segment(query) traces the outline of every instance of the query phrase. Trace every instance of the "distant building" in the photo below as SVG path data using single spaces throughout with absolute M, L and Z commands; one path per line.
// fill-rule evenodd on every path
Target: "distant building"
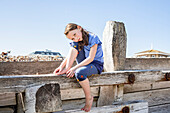
M 47 50 L 45 51 L 36 51 L 29 54 L 29 56 L 57 56 L 63 58 L 63 56 L 58 52 L 53 52 L 50 50 L 45 49 Z
M 168 53 L 167 53 L 160 51 L 151 49 L 151 50 L 144 51 L 137 53 L 135 53 L 134 57 L 137 58 L 165 58 L 170 57 L 170 54 Z

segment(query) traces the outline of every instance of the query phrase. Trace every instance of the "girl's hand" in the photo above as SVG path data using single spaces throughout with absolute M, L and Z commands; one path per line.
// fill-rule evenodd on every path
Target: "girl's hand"
M 63 69 L 63 68 L 59 66 L 59 67 L 54 70 L 53 74 L 58 75 L 60 75 L 60 73 Z
M 74 76 L 75 72 L 76 69 L 74 67 L 72 68 L 68 71 L 67 72 L 66 71 L 67 77 L 72 78 Z

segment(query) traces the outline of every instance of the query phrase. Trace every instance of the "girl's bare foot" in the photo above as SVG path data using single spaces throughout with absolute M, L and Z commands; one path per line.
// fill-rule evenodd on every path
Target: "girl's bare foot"
M 86 99 L 86 103 L 85 106 L 80 110 L 84 110 L 85 112 L 89 112 L 91 109 L 93 102 L 93 97 L 92 95 L 90 99 Z

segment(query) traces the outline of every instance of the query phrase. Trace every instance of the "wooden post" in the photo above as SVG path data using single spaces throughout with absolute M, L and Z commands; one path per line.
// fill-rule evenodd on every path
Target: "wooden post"
M 106 24 L 103 34 L 103 45 L 104 61 L 104 71 L 107 72 L 122 70 L 124 70 L 125 66 L 126 54 L 126 46 L 127 40 L 125 28 L 123 23 L 121 22 L 112 21 L 108 21 Z
M 24 100 L 22 93 L 17 93 L 17 113 L 24 113 L 25 111 L 24 101 L 23 98 Z
M 116 96 L 117 92 L 117 85 L 113 85 L 109 86 L 101 86 L 100 89 L 99 98 L 97 104 L 97 106 L 110 105 L 115 101 L 117 94 Z
M 99 98 L 97 104 L 97 106 L 111 105 L 113 102 L 122 101 L 123 97 L 123 86 L 125 85 L 121 84 L 119 85 L 115 85 L 105 86 L 101 86 L 100 89 Z
M 125 28 L 123 23 L 112 21 L 108 21 L 106 24 L 103 34 L 103 41 L 104 65 L 104 70 L 105 72 L 109 72 L 121 70 L 124 70 L 125 66 L 126 54 L 126 41 L 127 41 Z M 114 85 L 112 86 L 101 86 L 100 89 L 100 93 L 97 106 L 107 105 L 111 104 L 116 101 L 121 101 L 123 97 L 123 85 Z
M 26 89 L 25 94 L 26 92 L 25 99 L 25 103 L 26 109 L 25 113 L 34 113 L 39 112 L 37 113 L 46 112 L 53 112 L 62 110 L 62 105 L 60 92 L 60 88 L 59 84 L 55 83 L 57 84 L 48 84 L 37 86 L 31 87 Z

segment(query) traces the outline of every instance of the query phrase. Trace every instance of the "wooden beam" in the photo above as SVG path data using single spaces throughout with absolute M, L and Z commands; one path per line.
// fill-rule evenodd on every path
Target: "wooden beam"
M 124 94 L 128 93 L 139 92 L 149 90 L 157 89 L 170 88 L 170 81 L 161 81 L 159 82 L 155 82 L 141 83 L 129 84 L 125 84 L 124 87 Z
M 166 104 L 156 106 L 153 106 L 149 107 L 149 113 L 169 113 L 170 111 L 170 103 Z
M 166 88 L 168 89 L 163 89 L 155 90 L 145 91 L 130 93 L 124 94 L 123 100 L 126 101 L 140 100 L 144 100 L 148 102 L 149 106 L 154 106 L 167 103 L 170 103 L 170 95 L 169 91 L 170 93 L 170 88 Z
M 56 83 L 60 84 L 60 88 L 63 89 L 75 88 L 79 88 L 80 86 L 76 80 L 75 78 L 66 78 L 66 75 L 56 76 L 52 74 L 46 74 L 44 75 L 24 75 L 6 76 L 0 76 L 0 92 L 24 92 L 27 87 L 33 86 L 50 83 Z M 135 79 L 134 83 L 143 82 L 150 82 L 161 81 L 165 80 L 164 74 L 160 71 L 156 70 L 142 70 L 138 71 L 119 71 L 109 72 L 105 72 L 99 75 L 100 74 L 96 74 L 94 75 L 89 77 L 90 82 L 90 86 L 112 85 L 123 84 L 129 84 L 129 82 L 128 78 L 129 74 L 134 74 L 135 78 Z
M 0 93 L 0 106 L 14 105 L 16 105 L 16 98 L 15 93 Z
M 112 105 L 105 106 L 99 107 L 93 107 L 90 112 L 87 113 L 122 113 L 125 109 L 127 112 L 128 113 L 148 113 L 148 103 L 143 101 L 130 101 L 128 102 L 122 102 L 116 103 Z M 61 112 L 59 113 L 83 113 L 85 112 L 79 109 L 75 109 L 77 110 L 69 110 Z M 56 111 L 55 113 L 57 113 Z
M 71 88 L 73 89 L 68 89 L 60 90 L 61 92 L 61 100 L 64 100 L 77 99 L 85 98 L 84 92 L 82 88 Z M 95 87 L 91 87 L 91 93 L 93 96 L 94 97 L 98 97 L 99 95 L 99 87 L 97 86 Z
M 14 113 L 14 110 L 11 108 L 0 108 L 0 113 Z
M 73 99 L 71 100 L 63 100 L 62 102 L 62 106 L 63 110 L 67 110 L 76 109 L 80 109 L 84 107 L 85 105 L 85 99 Z M 96 107 L 97 105 L 97 99 L 99 98 L 94 98 L 92 107 Z

